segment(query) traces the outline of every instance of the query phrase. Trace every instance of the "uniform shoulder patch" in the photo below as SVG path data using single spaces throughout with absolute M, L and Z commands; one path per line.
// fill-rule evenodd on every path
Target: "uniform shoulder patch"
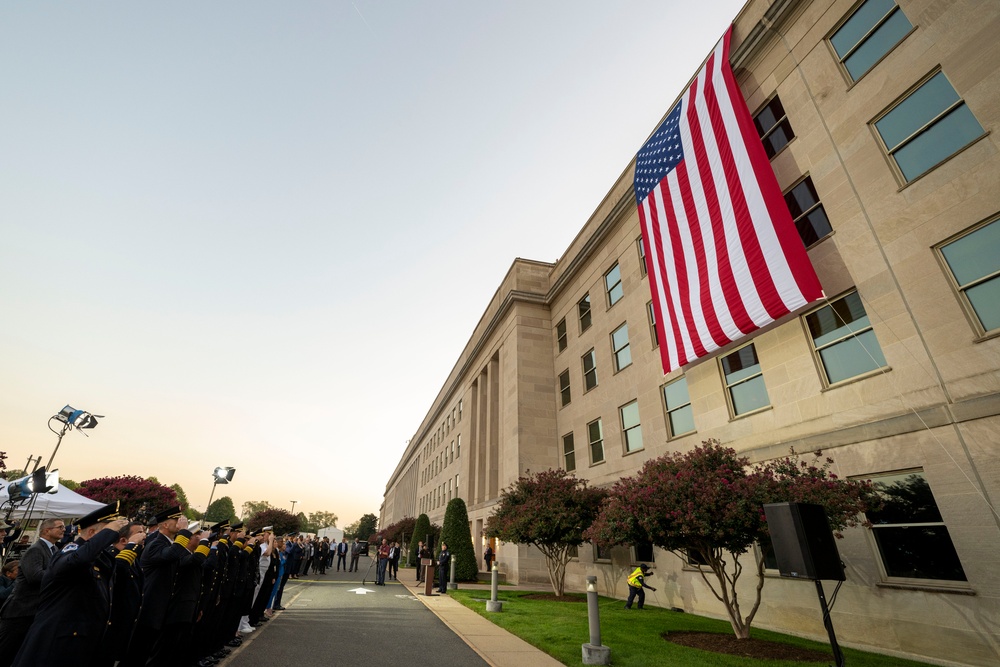
M 79 545 L 74 542 L 71 542 L 64 547 L 61 551 L 63 553 L 69 553 L 78 549 Z

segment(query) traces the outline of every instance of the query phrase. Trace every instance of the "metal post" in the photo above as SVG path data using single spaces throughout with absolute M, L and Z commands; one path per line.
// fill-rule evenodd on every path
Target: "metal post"
M 210 497 L 205 513 L 207 514 L 209 510 L 214 496 L 214 492 L 218 483 L 217 478 L 216 480 L 213 484 L 212 493 L 211 491 Z
M 587 595 L 590 642 L 582 645 L 582 659 L 584 665 L 609 665 L 611 651 L 609 647 L 602 645 L 600 633 L 599 602 L 596 584 L 597 576 L 587 576 Z
M 845 667 L 845 660 L 836 638 L 827 602 L 825 596 L 821 581 L 818 579 L 814 581 L 816 585 L 825 627 L 827 630 L 833 654 L 835 659 L 836 667 Z
M 486 610 L 489 612 L 498 612 L 502 611 L 502 602 L 498 601 L 497 597 L 498 591 L 498 570 L 496 560 L 494 560 L 492 564 L 491 593 L 491 599 L 486 602 Z
M 458 586 L 455 580 L 455 557 L 453 556 L 450 560 L 450 577 L 449 582 L 447 588 L 450 590 L 454 590 L 458 588 Z
M 46 466 L 46 470 L 50 472 L 52 463 L 61 443 L 61 441 L 69 428 L 69 424 L 67 423 L 63 427 L 58 435 L 58 438 L 56 446 Z

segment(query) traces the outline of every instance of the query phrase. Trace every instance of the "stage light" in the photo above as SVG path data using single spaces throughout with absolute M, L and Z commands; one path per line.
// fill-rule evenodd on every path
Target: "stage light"
M 97 419 L 105 417 L 102 415 L 96 415 L 82 410 L 78 410 L 67 404 L 54 418 L 67 425 L 72 428 L 85 429 L 93 428 L 98 424 Z
M 56 493 L 58 489 L 59 477 L 57 470 L 47 474 L 45 467 L 40 467 L 31 474 L 15 481 L 8 485 L 8 495 L 11 502 L 15 503 L 25 499 L 36 493 Z
M 218 467 L 213 471 L 213 476 L 215 479 L 215 483 L 220 484 L 226 484 L 232 480 L 236 469 L 232 467 Z

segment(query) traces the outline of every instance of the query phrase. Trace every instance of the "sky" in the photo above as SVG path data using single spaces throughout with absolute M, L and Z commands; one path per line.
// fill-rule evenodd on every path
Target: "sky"
M 515 257 L 552 262 L 559 258 L 742 7 L 740 0 L 605 0 L 481 2 L 330 0 L 325 2 L 3 3 L 0 10 L 0 444 L 9 468 L 23 468 L 30 455 L 48 462 L 58 439 L 45 425 L 65 404 L 105 416 L 93 430 L 67 433 L 52 464 L 65 479 L 136 475 L 182 486 L 195 509 L 206 509 L 215 466 L 236 467 L 233 482 L 214 491 L 235 503 L 264 500 L 295 512 L 333 511 L 341 528 L 369 512 L 378 515 L 387 481 Z

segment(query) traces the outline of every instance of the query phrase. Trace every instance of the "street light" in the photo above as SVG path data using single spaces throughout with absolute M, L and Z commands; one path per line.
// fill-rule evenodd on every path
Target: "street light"
M 215 489 L 218 484 L 228 484 L 233 478 L 236 469 L 233 467 L 216 467 L 212 473 L 213 481 L 213 486 L 208 505 L 206 508 L 206 515 L 210 508 Z
M 67 432 L 75 427 L 79 430 L 86 429 L 93 429 L 97 424 L 97 418 L 104 418 L 104 415 L 96 415 L 82 410 L 78 410 L 67 404 L 61 411 L 49 418 L 48 425 L 49 429 L 58 436 L 57 444 L 48 462 L 45 467 L 51 470 L 52 463 L 61 443 L 62 438 Z M 60 421 L 63 425 L 60 431 L 56 431 L 52 426 L 52 420 Z

